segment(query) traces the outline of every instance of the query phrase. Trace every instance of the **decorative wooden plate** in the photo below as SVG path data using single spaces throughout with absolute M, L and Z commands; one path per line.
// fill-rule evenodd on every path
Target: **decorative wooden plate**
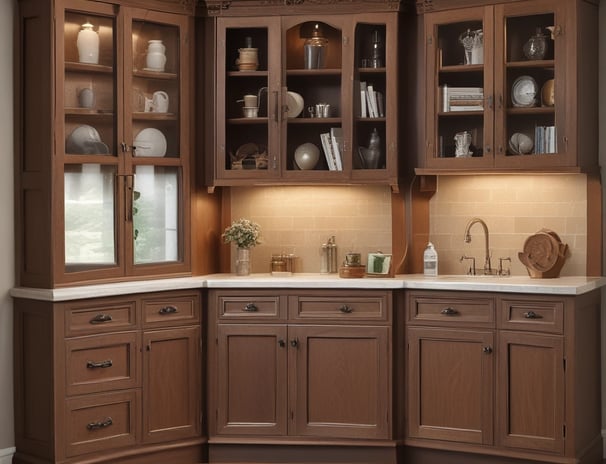
M 563 265 L 568 246 L 562 243 L 560 237 L 553 231 L 547 229 L 543 229 L 526 239 L 524 246 L 524 251 L 519 253 L 519 260 L 526 266 L 531 277 L 542 278 L 550 278 L 557 277 Z

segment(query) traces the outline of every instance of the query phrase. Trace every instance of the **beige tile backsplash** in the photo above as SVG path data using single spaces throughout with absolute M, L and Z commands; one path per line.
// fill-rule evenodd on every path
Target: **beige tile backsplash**
M 458 262 L 461 255 L 474 256 L 478 267 L 483 266 L 484 252 L 484 239 L 481 225 L 477 224 L 472 227 L 472 242 L 466 245 L 463 240 L 465 227 L 472 217 L 480 217 L 487 223 L 490 235 L 490 246 L 493 266 L 498 266 L 500 257 L 511 257 L 512 275 L 527 275 L 526 269 L 518 259 L 518 252 L 523 250 L 525 239 L 542 228 L 548 228 L 557 233 L 563 242 L 568 244 L 570 252 L 560 275 L 584 275 L 586 271 L 587 227 L 587 178 L 583 175 L 517 176 L 443 176 L 438 178 L 438 190 L 430 202 L 430 238 L 439 253 L 439 274 L 458 274 L 466 272 L 468 266 Z
M 338 248 L 338 264 L 342 263 L 347 252 L 361 252 L 363 257 L 368 253 L 379 250 L 385 253 L 391 253 L 391 190 L 387 187 L 346 186 L 324 187 L 301 187 L 296 186 L 274 187 L 231 188 L 232 219 L 247 218 L 257 222 L 261 226 L 263 243 L 252 251 L 252 273 L 269 273 L 271 254 L 290 253 L 297 255 L 295 267 L 296 272 L 320 272 L 320 247 L 330 236 L 335 235 Z
M 517 257 L 527 237 L 544 227 L 555 231 L 569 247 L 570 251 L 561 275 L 584 275 L 586 267 L 587 229 L 587 217 L 586 176 L 582 175 L 504 176 L 443 176 L 438 178 L 438 190 L 430 202 L 430 238 L 439 253 L 439 274 L 465 274 L 466 266 L 458 261 L 462 254 L 476 257 L 477 267 L 483 266 L 484 242 L 482 228 L 477 224 L 472 227 L 472 242 L 466 245 L 463 241 L 465 226 L 472 217 L 481 217 L 488 224 L 493 267 L 498 265 L 500 257 L 511 257 L 512 275 L 527 275 L 526 270 Z M 243 217 L 258 222 L 261 226 L 263 243 L 254 249 L 252 255 L 252 270 L 256 273 L 269 272 L 271 255 L 278 253 L 294 253 L 297 257 L 295 271 L 300 272 L 318 272 L 320 268 L 320 247 L 332 235 L 336 236 L 339 264 L 343 261 L 345 253 L 352 251 L 361 252 L 364 259 L 367 253 L 379 250 L 387 253 L 391 253 L 391 192 L 388 187 L 348 186 L 322 187 L 273 187 L 232 188 L 232 219 Z

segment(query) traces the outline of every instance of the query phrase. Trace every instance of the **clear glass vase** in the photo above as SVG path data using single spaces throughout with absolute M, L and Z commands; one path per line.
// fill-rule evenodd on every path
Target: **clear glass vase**
M 531 36 L 528 41 L 524 44 L 523 49 L 524 54 L 528 60 L 543 60 L 546 56 L 548 44 L 547 43 L 547 35 L 543 34 L 542 29 L 543 28 L 537 27 L 535 35 Z
M 251 250 L 248 248 L 236 247 L 236 259 L 235 261 L 236 275 L 241 276 L 245 276 L 250 274 L 250 254 Z

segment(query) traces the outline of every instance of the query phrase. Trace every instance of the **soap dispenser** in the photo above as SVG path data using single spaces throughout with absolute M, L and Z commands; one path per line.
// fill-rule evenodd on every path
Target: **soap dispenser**
M 424 276 L 436 277 L 438 274 L 438 256 L 434 246 L 431 242 L 429 242 L 424 252 Z

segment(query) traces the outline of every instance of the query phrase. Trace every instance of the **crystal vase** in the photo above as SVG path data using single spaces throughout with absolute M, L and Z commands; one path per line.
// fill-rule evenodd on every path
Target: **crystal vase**
M 235 263 L 236 271 L 236 275 L 241 276 L 245 276 L 250 274 L 250 249 L 248 248 L 236 247 L 236 259 Z

